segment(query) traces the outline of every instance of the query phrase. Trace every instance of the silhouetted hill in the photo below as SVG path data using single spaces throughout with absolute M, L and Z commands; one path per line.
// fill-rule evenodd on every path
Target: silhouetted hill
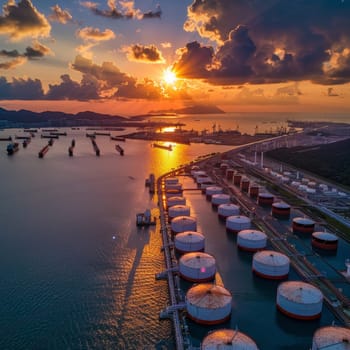
M 316 174 L 344 185 L 350 186 L 350 139 L 317 146 L 286 148 L 282 148 L 267 152 L 266 155 L 277 160 L 287 163 Z
M 172 109 L 160 110 L 150 111 L 149 113 L 153 114 L 166 113 L 187 114 L 221 114 L 225 113 L 225 112 L 216 106 L 212 105 L 193 105 L 193 106 L 177 109 Z

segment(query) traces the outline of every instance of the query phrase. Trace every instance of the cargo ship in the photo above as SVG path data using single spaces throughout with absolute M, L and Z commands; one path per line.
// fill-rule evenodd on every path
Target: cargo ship
M 116 145 L 115 146 L 116 150 L 119 152 L 122 157 L 124 154 L 124 149 L 118 144 Z
M 46 153 L 47 153 L 49 149 L 49 145 L 44 146 L 39 152 L 38 155 L 39 158 L 43 158 Z
M 153 143 L 152 146 L 158 148 L 164 149 L 167 150 L 172 151 L 172 145 L 166 145 L 155 143 Z
M 19 144 L 16 142 L 15 142 L 8 144 L 7 149 L 7 151 L 8 155 L 12 155 L 19 150 Z

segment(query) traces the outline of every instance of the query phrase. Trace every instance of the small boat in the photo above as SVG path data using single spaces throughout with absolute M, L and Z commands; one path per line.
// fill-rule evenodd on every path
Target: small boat
M 51 146 L 52 146 L 54 142 L 53 138 L 50 138 L 48 142 L 48 145 Z
M 71 146 L 68 148 L 68 153 L 71 158 L 73 155 L 73 148 L 75 147 Z
M 12 155 L 19 150 L 19 144 L 16 142 L 15 142 L 8 144 L 7 149 L 7 151 L 8 155 Z
M 31 142 L 31 138 L 29 137 L 25 139 L 24 139 L 22 144 L 24 149 L 25 148 L 26 148 L 29 143 Z
M 153 147 L 159 148 L 167 150 L 172 151 L 172 146 L 171 144 L 167 146 L 167 145 L 160 144 L 156 143 L 151 144 L 153 145 Z
M 112 136 L 109 138 L 113 141 L 117 141 L 124 142 L 127 140 L 123 137 L 117 136 Z
M 53 135 L 41 134 L 41 138 L 45 138 L 52 139 L 54 138 L 57 139 L 59 138 L 59 135 Z
M 86 133 L 86 137 L 92 138 L 96 138 L 95 134 L 92 134 Z
M 67 132 L 50 132 L 50 135 L 59 136 L 67 136 Z
M 139 226 L 146 226 L 155 225 L 156 223 L 156 217 L 151 218 L 151 212 L 148 208 L 144 213 L 137 213 L 136 216 L 136 225 Z

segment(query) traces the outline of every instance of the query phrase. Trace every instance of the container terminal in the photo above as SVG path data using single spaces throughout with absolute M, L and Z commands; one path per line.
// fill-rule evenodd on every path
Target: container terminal
M 195 349 L 191 343 L 187 323 L 187 317 L 191 318 L 190 310 L 181 292 L 179 280 L 179 265 L 174 252 L 174 235 L 167 210 L 167 202 L 169 195 L 166 185 L 167 179 L 178 177 L 193 177 L 191 168 L 197 168 L 203 178 L 211 178 L 211 184 L 221 188 L 223 193 L 229 197 L 233 204 L 240 207 L 241 213 L 238 219 L 233 219 L 233 231 L 240 233 L 244 232 L 246 222 L 253 223 L 258 233 L 254 233 L 254 245 L 257 237 L 262 241 L 266 238 L 261 233 L 265 233 L 276 254 L 281 254 L 284 258 L 274 259 L 281 262 L 281 276 L 285 279 L 285 270 L 290 264 L 300 277 L 301 281 L 282 286 L 278 293 L 276 306 L 279 311 L 291 317 L 303 320 L 320 318 L 322 300 L 338 321 L 345 327 L 350 327 L 350 301 L 349 296 L 350 260 L 346 271 L 341 271 L 323 256 L 316 253 L 311 249 L 306 252 L 306 244 L 304 240 L 306 234 L 310 236 L 313 231 L 333 231 L 323 220 L 314 214 L 311 219 L 310 213 L 306 211 L 310 219 L 306 218 L 305 207 L 289 206 L 281 194 L 272 194 L 261 185 L 257 186 L 259 181 L 267 184 L 267 178 L 262 181 L 257 177 L 258 173 L 249 172 L 239 155 L 246 147 L 208 157 L 179 168 L 161 176 L 157 181 L 157 190 L 160 213 L 161 231 L 166 270 L 156 275 L 156 279 L 166 278 L 168 282 L 170 304 L 160 313 L 160 318 L 172 318 L 176 344 L 176 349 Z M 295 293 L 295 290 L 302 290 L 306 293 L 312 294 L 315 300 L 312 307 L 307 300 L 300 309 L 314 308 L 310 314 L 304 314 L 304 311 L 294 312 L 301 307 L 297 302 L 290 309 L 288 295 Z M 265 256 L 254 261 L 258 273 L 261 272 L 259 262 L 270 258 L 271 253 L 266 252 Z M 181 190 L 198 190 L 205 193 L 205 182 L 198 181 L 197 188 L 185 188 Z M 316 237 L 321 246 L 335 247 L 334 243 L 328 245 L 324 234 L 321 239 Z M 245 243 L 250 250 L 252 240 L 241 238 L 243 249 Z M 213 192 L 209 197 L 223 200 L 224 196 Z M 249 188 L 244 187 L 247 181 L 257 192 L 250 193 Z M 350 245 L 347 237 L 342 236 L 340 243 Z M 265 268 L 261 271 L 268 275 L 269 271 Z M 280 277 L 272 275 L 267 277 L 274 279 Z M 302 235 L 302 239 L 297 240 L 297 235 Z M 187 310 L 187 316 L 184 316 L 183 310 Z M 326 265 L 327 273 L 323 272 Z M 241 180 L 236 180 L 239 175 Z

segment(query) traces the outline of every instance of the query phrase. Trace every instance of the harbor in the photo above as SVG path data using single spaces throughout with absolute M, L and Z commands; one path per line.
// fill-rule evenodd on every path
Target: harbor
M 253 222 L 255 229 L 260 230 L 256 232 L 265 232 L 268 238 L 269 245 L 273 251 L 279 252 L 290 259 L 291 268 L 295 271 L 298 280 L 307 282 L 304 287 L 309 286 L 317 286 L 322 293 L 326 307 L 323 307 L 323 313 L 326 314 L 330 311 L 334 317 L 332 321 L 327 321 L 332 324 L 336 323 L 340 326 L 349 327 L 350 323 L 350 312 L 349 314 L 350 303 L 348 298 L 349 286 L 349 281 L 339 272 L 336 280 L 339 284 L 332 282 L 334 277 L 326 276 L 323 272 L 319 271 L 313 259 L 309 261 L 308 255 L 296 245 L 290 244 L 285 237 L 285 233 L 286 228 L 271 223 L 270 215 L 261 199 L 261 215 L 254 201 L 249 198 L 248 191 L 246 196 L 242 195 L 242 190 L 245 191 L 240 180 L 234 187 L 234 179 L 231 173 L 227 176 L 226 172 L 214 166 L 222 158 L 215 155 L 216 161 L 201 161 L 197 171 L 199 173 L 203 172 L 203 178 L 208 177 L 228 195 L 222 194 L 212 195 L 212 205 L 216 197 L 221 198 L 229 198 L 240 207 L 242 215 L 246 215 L 247 222 Z M 183 287 L 183 283 L 179 283 L 179 261 L 176 257 L 174 251 L 174 242 L 176 248 L 176 240 L 170 232 L 170 225 L 167 219 L 166 202 L 164 198 L 168 198 L 165 183 L 168 179 L 178 178 L 183 187 L 180 196 L 182 192 L 191 193 L 195 191 L 186 179 L 192 177 L 188 171 L 189 167 L 181 167 L 159 179 L 157 185 L 162 227 L 161 232 L 163 239 L 163 248 L 167 269 L 157 277 L 166 277 L 168 281 L 168 285 L 170 297 L 170 304 L 161 312 L 160 317 L 172 317 L 176 341 L 176 349 L 192 349 L 199 348 L 200 342 L 196 341 L 191 334 L 194 328 L 188 318 L 185 316 L 189 311 L 186 307 L 183 296 L 184 292 Z M 285 313 L 290 317 L 290 312 L 285 312 L 284 309 L 277 305 L 278 312 Z M 302 319 L 305 317 L 300 314 L 291 318 Z M 321 315 L 317 311 L 315 315 L 315 319 L 320 319 Z M 229 161 L 225 160 L 222 164 L 226 165 L 224 169 L 227 169 Z M 237 224 L 234 225 L 239 225 L 240 229 L 236 233 L 244 228 L 241 223 Z M 227 328 L 228 323 L 223 321 L 224 328 Z M 331 318 L 333 317 L 329 315 L 321 318 Z M 275 208 L 275 216 L 278 217 L 278 213 Z M 271 208 L 272 202 L 266 205 Z M 310 340 L 312 337 L 313 332 L 310 332 Z M 190 165 L 196 168 L 196 163 Z M 221 257 L 217 256 L 219 264 Z M 261 348 L 267 348 L 265 343 Z M 288 272 L 287 276 L 283 276 L 282 280 L 287 278 Z M 212 188 L 207 186 L 206 191 Z M 344 243 L 348 247 L 350 243 Z M 228 230 L 226 220 L 226 231 Z M 258 202 L 260 197 L 257 194 Z M 201 182 L 197 182 L 199 187 Z M 314 323 L 311 328 L 316 326 Z M 242 174 L 239 179 L 242 180 Z M 223 158 L 234 159 L 229 157 Z M 260 198 L 264 198 L 262 194 Z M 304 245 L 301 249 L 305 249 Z M 204 332 L 208 332 L 207 328 Z M 192 210 L 197 210 L 192 207 Z

